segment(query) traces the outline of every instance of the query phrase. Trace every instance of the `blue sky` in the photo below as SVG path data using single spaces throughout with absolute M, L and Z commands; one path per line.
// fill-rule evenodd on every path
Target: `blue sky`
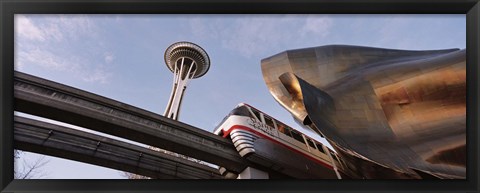
M 190 82 L 185 95 L 179 120 L 206 130 L 211 131 L 233 107 L 242 102 L 250 104 L 297 129 L 301 129 L 293 120 L 288 112 L 273 99 L 264 83 L 260 67 L 260 60 L 285 50 L 334 44 L 356 45 L 397 49 L 418 50 L 458 48 L 464 49 L 466 44 L 466 32 L 465 15 L 15 15 L 15 69 L 101 95 L 160 114 L 164 112 L 171 89 L 173 74 L 167 69 L 163 58 L 165 49 L 176 41 L 191 41 L 203 47 L 211 58 L 211 68 L 206 75 Z M 43 169 L 45 174 L 41 178 L 73 178 L 77 179 L 94 178 L 124 178 L 119 171 L 108 169 L 47 156 L 49 162 Z M 24 152 L 21 157 L 28 161 L 35 160 L 40 155 Z M 15 167 L 21 167 L 24 160 L 20 160 Z

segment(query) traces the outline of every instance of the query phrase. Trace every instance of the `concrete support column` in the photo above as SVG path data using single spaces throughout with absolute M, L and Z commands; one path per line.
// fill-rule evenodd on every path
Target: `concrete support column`
M 268 173 L 251 167 L 248 167 L 240 173 L 237 178 L 238 179 L 269 179 L 269 177 Z

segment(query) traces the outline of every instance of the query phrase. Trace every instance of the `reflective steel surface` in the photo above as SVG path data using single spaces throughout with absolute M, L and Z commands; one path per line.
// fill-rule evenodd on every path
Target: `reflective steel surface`
M 407 178 L 458 178 L 462 179 L 466 177 L 466 73 L 465 50 L 454 49 L 425 51 L 411 51 L 341 45 L 324 46 L 286 51 L 264 59 L 261 62 L 263 76 L 269 90 L 278 103 L 290 112 L 296 121 L 324 136 L 331 143 L 347 164 L 346 170 L 358 178 L 378 179 Z

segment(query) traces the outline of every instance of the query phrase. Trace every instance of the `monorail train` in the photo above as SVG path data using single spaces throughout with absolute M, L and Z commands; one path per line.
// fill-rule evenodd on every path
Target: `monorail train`
M 339 179 L 348 177 L 341 171 L 345 163 L 340 159 L 336 153 L 321 143 L 296 130 L 249 105 L 244 103 L 241 103 L 230 112 L 214 130 L 214 134 L 231 139 L 239 154 L 250 161 L 272 170 L 294 178 L 305 179 Z

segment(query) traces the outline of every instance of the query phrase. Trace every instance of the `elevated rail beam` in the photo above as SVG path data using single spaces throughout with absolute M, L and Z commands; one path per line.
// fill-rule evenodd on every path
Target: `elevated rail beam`
M 20 72 L 14 72 L 14 107 L 16 111 L 43 117 L 71 124 L 138 142 L 182 154 L 197 159 L 222 166 L 228 170 L 239 173 L 249 165 L 236 151 L 231 141 L 190 125 L 169 119 L 163 116 L 120 102 L 78 89 Z
M 47 155 L 73 160 L 137 174 L 157 179 L 223 179 L 224 177 L 219 174 L 218 169 L 207 166 L 147 148 L 102 136 L 53 124 L 31 119 L 16 116 L 14 119 L 14 145 L 16 149 Z

